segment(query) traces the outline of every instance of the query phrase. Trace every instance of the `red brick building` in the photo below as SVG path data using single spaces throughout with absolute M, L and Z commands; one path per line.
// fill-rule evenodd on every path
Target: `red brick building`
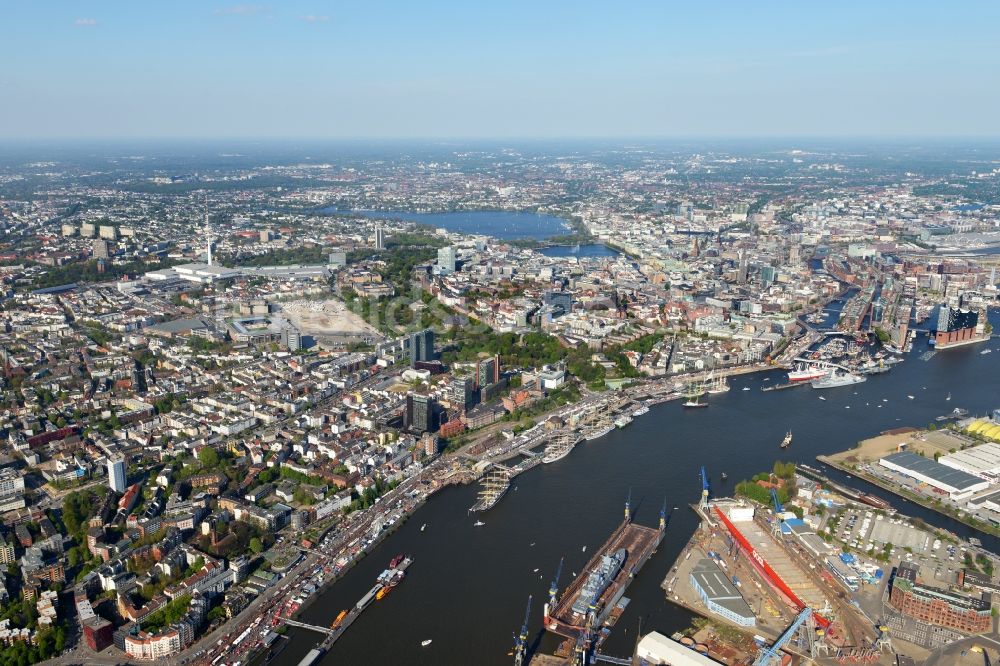
M 944 589 L 927 586 L 917 582 L 918 567 L 911 564 L 901 564 L 893 581 L 889 604 L 904 614 L 934 625 L 948 628 L 965 633 L 979 633 L 991 631 L 992 626 L 991 595 L 985 591 L 979 598 L 957 594 Z
M 96 616 L 85 619 L 82 623 L 84 636 L 87 643 L 91 650 L 99 652 L 112 644 L 113 640 L 113 627 L 112 623 L 105 619 Z

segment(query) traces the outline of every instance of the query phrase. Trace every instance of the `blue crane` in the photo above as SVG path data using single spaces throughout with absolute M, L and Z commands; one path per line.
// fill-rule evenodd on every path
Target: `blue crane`
M 774 664 L 780 663 L 780 653 L 782 648 L 793 638 L 796 633 L 812 616 L 812 611 L 809 607 L 805 607 L 798 615 L 788 628 L 771 646 L 762 648 L 757 658 L 753 663 L 753 666 L 770 666 Z
M 784 511 L 783 506 L 778 497 L 776 490 L 771 487 L 770 492 L 776 513 L 780 514 Z
M 554 578 L 551 583 L 549 590 L 549 608 L 554 609 L 556 605 L 556 598 L 558 591 L 558 583 L 565 558 L 561 558 Z
M 514 653 L 515 657 L 514 662 L 516 666 L 522 666 L 524 658 L 528 635 L 528 625 L 532 599 L 533 596 L 529 595 L 523 623 L 520 634 L 515 636 L 515 648 Z
M 583 628 L 577 639 L 575 650 L 576 650 L 576 662 L 581 666 L 587 666 L 590 651 L 592 647 L 593 636 L 597 622 L 597 603 L 603 590 L 598 588 L 588 605 L 588 609 Z
M 707 505 L 710 494 L 710 487 L 707 474 L 704 466 L 702 466 L 700 472 L 702 487 L 702 495 L 701 502 L 702 506 Z

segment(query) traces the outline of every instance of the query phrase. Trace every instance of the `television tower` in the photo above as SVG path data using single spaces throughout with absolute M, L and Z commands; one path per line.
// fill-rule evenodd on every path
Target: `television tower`
M 206 239 L 207 249 L 207 265 L 212 266 L 212 243 L 207 210 L 207 196 L 203 205 L 204 213 L 204 231 Z

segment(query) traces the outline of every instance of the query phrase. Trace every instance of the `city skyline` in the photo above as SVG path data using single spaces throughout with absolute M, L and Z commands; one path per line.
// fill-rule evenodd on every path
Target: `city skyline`
M 0 111 L 3 138 L 512 138 L 996 136 L 994 125 L 1000 94 L 983 86 L 999 63 L 994 45 L 999 8 L 964 2 L 944 9 L 932 3 L 841 4 L 834 8 L 780 4 L 764 8 L 731 3 L 720 9 L 638 3 L 613 9 L 563 4 L 482 8 L 443 2 L 417 8 L 392 2 L 375 9 L 361 5 L 294 2 L 280 5 L 182 2 L 163 6 L 55 2 L 40 6 L 6 4 L 0 12 L 14 29 L 0 48 L 0 57 L 19 66 L 0 73 L 0 90 L 17 102 Z

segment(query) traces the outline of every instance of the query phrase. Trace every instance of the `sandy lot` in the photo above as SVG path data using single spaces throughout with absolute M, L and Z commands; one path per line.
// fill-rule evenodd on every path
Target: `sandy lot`
M 874 461 L 897 451 L 897 447 L 901 443 L 906 442 L 910 450 L 932 458 L 937 451 L 946 456 L 951 450 L 961 448 L 961 439 L 947 431 L 931 432 L 916 430 L 907 433 L 889 434 L 882 435 L 861 441 L 857 447 L 827 457 L 834 461 L 845 463 L 857 463 Z
M 281 303 L 282 314 L 304 333 L 316 336 L 345 335 L 378 335 L 377 331 L 358 315 L 350 311 L 342 301 L 333 298 L 324 300 L 304 300 Z

